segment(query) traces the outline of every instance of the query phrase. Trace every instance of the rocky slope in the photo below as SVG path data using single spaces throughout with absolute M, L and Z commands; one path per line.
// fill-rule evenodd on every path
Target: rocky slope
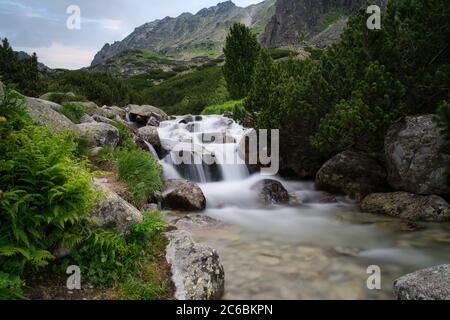
M 321 46 L 326 46 L 338 40 L 345 24 L 346 18 L 357 10 L 366 3 L 366 0 L 277 0 L 276 5 L 276 12 L 267 26 L 261 38 L 262 43 L 267 47 L 272 47 L 293 44 L 311 40 L 311 43 Z M 384 7 L 387 0 L 374 0 L 373 3 Z M 320 39 L 313 39 L 317 36 Z M 322 31 L 326 33 L 321 35 Z
M 247 25 L 258 33 L 262 32 L 275 11 L 275 0 L 267 0 L 261 3 L 244 8 L 238 7 L 231 1 L 222 2 L 216 6 L 203 9 L 196 14 L 184 13 L 176 18 L 167 17 L 163 19 L 147 23 L 139 27 L 125 39 L 111 44 L 106 44 L 96 55 L 92 63 L 92 67 L 105 62 L 110 58 L 129 49 L 144 49 L 152 51 L 168 56 L 173 56 L 179 59 L 189 59 L 196 56 L 206 55 L 212 57 L 219 56 L 226 37 L 226 30 L 233 22 L 238 21 Z

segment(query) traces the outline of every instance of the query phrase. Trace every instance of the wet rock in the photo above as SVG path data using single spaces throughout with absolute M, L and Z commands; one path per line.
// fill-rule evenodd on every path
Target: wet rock
M 265 179 L 254 184 L 250 189 L 257 191 L 259 198 L 261 202 L 267 205 L 274 204 L 284 204 L 289 203 L 289 194 L 282 184 L 278 181 L 275 180 Z
M 445 139 L 439 132 L 434 122 L 432 115 L 421 115 L 423 116 L 408 117 L 403 121 L 395 124 L 389 129 L 385 139 L 385 150 L 387 162 L 388 174 L 388 181 L 394 190 L 405 191 L 418 194 L 450 194 L 450 187 L 448 178 L 450 171 L 448 164 L 450 161 L 450 154 L 444 152 Z
M 35 122 L 40 125 L 44 126 L 48 126 L 54 129 L 59 130 L 76 130 L 75 124 L 66 117 L 58 112 L 57 111 L 63 107 L 58 104 L 44 100 L 30 97 L 26 97 L 26 106 L 30 115 Z
M 360 200 L 370 193 L 387 191 L 386 180 L 386 170 L 372 158 L 365 154 L 348 150 L 337 155 L 324 164 L 317 174 L 315 180 L 317 189 L 335 193 L 342 193 L 348 195 L 357 200 Z
M 194 120 L 197 121 L 202 121 L 203 119 L 203 117 L 199 115 L 198 115 L 194 117 Z
M 422 221 L 439 222 L 450 221 L 450 205 L 442 198 L 436 195 L 428 196 L 417 195 L 404 192 L 396 192 L 394 193 L 384 193 L 372 194 L 363 199 L 361 206 L 361 211 L 370 213 L 383 214 L 408 220 L 415 221 Z
M 152 116 L 160 122 L 168 120 L 168 117 L 166 113 L 160 109 L 153 106 L 147 105 L 128 105 L 125 109 L 128 113 L 131 121 L 134 122 L 140 121 L 144 125 L 146 125 Z
M 146 126 L 139 129 L 138 130 L 138 137 L 148 142 L 153 146 L 156 147 L 160 147 L 161 143 L 158 132 L 156 127 L 150 126 Z
M 147 126 L 159 127 L 160 125 L 160 121 L 155 117 L 151 116 L 147 122 Z
M 80 136 L 84 137 L 88 142 L 90 147 L 103 147 L 107 146 L 112 147 L 117 147 L 119 140 L 119 133 L 118 129 L 113 126 L 109 124 L 103 123 L 85 123 L 77 125 Z
M 194 122 L 194 117 L 191 115 L 187 115 L 183 117 L 179 122 L 181 124 L 187 124 L 193 122 Z
M 178 179 L 173 179 L 165 181 L 163 188 L 163 207 L 167 209 L 177 210 L 184 211 L 200 211 L 205 209 L 206 205 L 206 200 L 204 195 L 202 191 L 197 184 L 186 180 Z
M 96 191 L 100 192 L 101 197 L 96 206 L 95 210 L 90 214 L 93 219 L 92 226 L 99 228 L 108 228 L 116 230 L 123 233 L 127 233 L 131 224 L 143 221 L 143 217 L 141 212 L 123 199 L 108 187 L 107 183 L 101 179 L 94 179 L 93 186 Z
M 216 250 L 206 245 L 200 244 L 194 242 L 191 235 L 186 231 L 178 230 L 166 233 L 166 235 L 169 240 L 169 244 L 166 249 L 166 259 L 171 266 L 172 278 L 176 288 L 175 298 L 179 300 L 216 300 L 222 297 L 224 290 L 224 285 L 225 279 L 224 270 Z
M 399 300 L 450 300 L 450 265 L 447 264 L 433 267 L 417 271 L 395 280 L 393 287 L 394 296 Z

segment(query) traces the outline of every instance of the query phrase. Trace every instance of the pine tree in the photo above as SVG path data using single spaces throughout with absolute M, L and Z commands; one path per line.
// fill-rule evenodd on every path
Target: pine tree
M 253 73 L 260 49 L 256 36 L 251 30 L 244 25 L 236 22 L 231 28 L 226 40 L 224 51 L 226 61 L 223 70 L 224 76 L 226 80 L 229 93 L 232 99 L 241 99 L 247 96 L 252 84 Z

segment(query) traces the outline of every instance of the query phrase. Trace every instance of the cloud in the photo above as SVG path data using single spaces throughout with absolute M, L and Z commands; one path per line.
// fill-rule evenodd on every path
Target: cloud
M 86 48 L 75 46 L 67 46 L 60 43 L 53 43 L 50 47 L 18 47 L 14 50 L 20 51 L 24 51 L 31 54 L 35 51 L 38 56 L 39 61 L 51 68 L 57 68 L 78 69 L 89 66 L 96 52 L 96 48 Z
M 122 26 L 122 22 L 121 20 L 105 19 L 103 20 L 101 20 L 101 21 L 103 28 L 113 30 L 120 30 Z

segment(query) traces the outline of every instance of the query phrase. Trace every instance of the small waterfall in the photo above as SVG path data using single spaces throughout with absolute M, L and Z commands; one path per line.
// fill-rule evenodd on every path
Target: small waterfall
M 154 158 L 160 161 L 159 156 L 156 151 L 154 147 L 149 142 L 145 141 L 144 141 L 147 146 L 149 151 Z

